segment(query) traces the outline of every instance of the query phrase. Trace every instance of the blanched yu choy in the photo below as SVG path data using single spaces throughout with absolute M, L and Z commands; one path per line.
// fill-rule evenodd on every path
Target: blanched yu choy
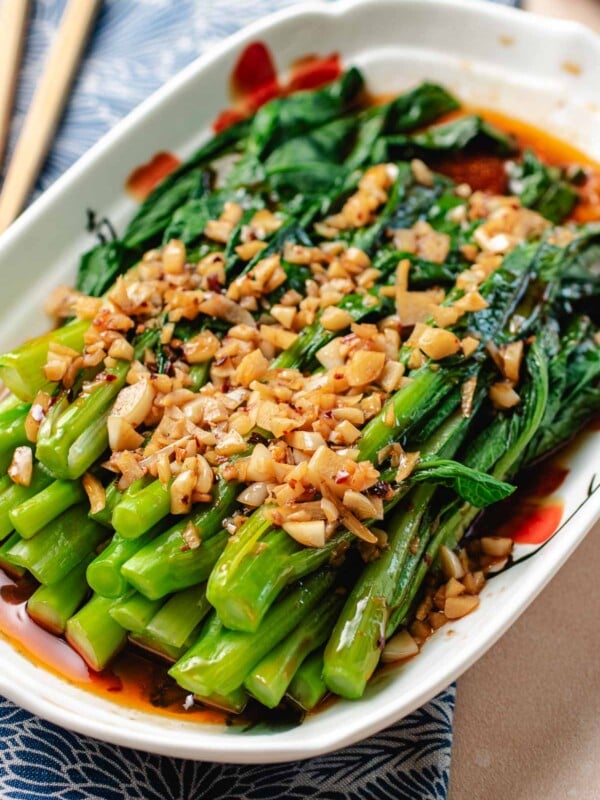
M 59 287 L 47 303 L 57 327 L 0 357 L 0 560 L 3 571 L 33 583 L 27 611 L 38 624 L 66 639 L 94 671 L 105 670 L 123 648 L 144 648 L 160 656 L 169 675 L 196 702 L 239 714 L 250 700 L 271 709 L 286 703 L 310 712 L 330 693 L 359 699 L 378 665 L 414 657 L 435 629 L 475 611 L 488 576 L 510 563 L 514 542 L 503 535 L 464 539 L 480 511 L 511 496 L 521 471 L 566 443 L 600 408 L 600 331 L 591 314 L 600 290 L 600 224 L 573 222 L 584 172 L 552 165 L 480 116 L 467 114 L 443 87 L 427 82 L 384 104 L 367 106 L 361 72 L 352 68 L 331 84 L 270 101 L 249 118 L 221 131 L 155 188 L 118 239 L 101 242 L 82 257 L 75 288 Z

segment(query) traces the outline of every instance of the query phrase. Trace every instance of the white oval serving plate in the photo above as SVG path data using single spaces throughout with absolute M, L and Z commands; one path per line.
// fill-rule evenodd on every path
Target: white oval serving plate
M 252 25 L 215 48 L 177 76 L 115 128 L 45 193 L 0 239 L 0 351 L 48 327 L 40 308 L 51 288 L 74 277 L 79 254 L 93 243 L 84 229 L 86 207 L 108 215 L 118 229 L 135 208 L 121 188 L 130 170 L 165 148 L 186 157 L 207 136 L 210 123 L 227 103 L 227 78 L 243 46 L 258 39 L 268 43 L 280 70 L 307 53 L 339 51 L 346 65 L 355 64 L 364 70 L 372 92 L 399 92 L 424 79 L 439 80 L 470 104 L 497 109 L 553 132 L 600 161 L 600 39 L 576 24 L 547 20 L 486 3 L 440 0 L 362 0 L 297 6 Z M 309 757 L 350 744 L 390 725 L 433 697 L 479 658 L 519 616 L 570 555 L 600 514 L 600 491 L 589 493 L 595 471 L 599 466 L 600 433 L 588 433 L 568 453 L 569 476 L 559 492 L 565 502 L 564 527 L 536 556 L 495 578 L 486 589 L 476 613 L 439 632 L 410 663 L 377 679 L 360 702 L 338 702 L 294 729 L 271 733 L 242 731 L 181 721 L 129 710 L 77 688 L 38 667 L 0 639 L 0 692 L 29 710 L 64 727 L 114 743 L 184 758 L 245 763 L 275 762 Z

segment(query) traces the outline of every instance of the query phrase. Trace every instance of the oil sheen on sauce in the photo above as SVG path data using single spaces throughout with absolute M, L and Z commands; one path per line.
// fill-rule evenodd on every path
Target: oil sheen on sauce
M 76 685 L 124 706 L 171 717 L 183 718 L 205 723 L 224 723 L 225 715 L 221 712 L 205 709 L 195 704 L 187 710 L 186 693 L 167 676 L 165 664 L 132 648 L 125 651 L 116 658 L 110 670 L 97 673 L 90 669 L 82 658 L 69 646 L 65 640 L 46 631 L 35 623 L 27 614 L 26 601 L 36 585 L 27 581 L 14 581 L 0 569 L 0 632 L 13 646 L 36 664 Z
M 15 583 L 0 570 L 0 633 L 32 661 L 71 682 L 121 705 L 166 716 L 206 722 L 226 722 L 226 714 L 194 705 L 186 711 L 186 693 L 167 677 L 165 664 L 133 648 L 128 648 L 116 658 L 110 669 L 98 674 L 89 669 L 81 657 L 62 639 L 43 630 L 27 616 L 26 600 L 33 587 L 27 583 Z M 338 77 L 341 70 L 339 58 L 335 53 L 325 57 L 310 56 L 295 63 L 285 87 L 278 80 L 273 61 L 267 47 L 258 41 L 247 48 L 239 58 L 231 78 L 232 107 L 220 114 L 213 126 L 217 132 L 250 114 L 272 97 L 291 91 L 320 86 Z M 568 470 L 552 461 L 519 489 L 502 507 L 503 524 L 494 526 L 485 522 L 486 533 L 510 536 L 518 543 L 539 544 L 549 538 L 559 525 L 563 511 L 563 503 L 554 494 L 566 476 Z M 581 200 L 572 217 L 578 221 L 600 219 L 600 166 L 572 147 L 526 123 L 484 109 L 468 109 L 460 113 L 476 111 L 503 130 L 515 135 L 520 146 L 532 148 L 544 161 L 556 164 L 578 164 L 587 168 L 589 177 L 580 190 Z M 439 160 L 435 167 L 459 182 L 470 182 L 475 188 L 495 192 L 506 191 L 506 180 L 502 161 L 494 156 L 459 156 Z M 139 200 L 144 199 L 158 183 L 179 165 L 179 159 L 166 152 L 162 152 L 130 174 L 127 184 L 128 190 Z M 384 98 L 376 98 L 373 102 L 383 102 Z

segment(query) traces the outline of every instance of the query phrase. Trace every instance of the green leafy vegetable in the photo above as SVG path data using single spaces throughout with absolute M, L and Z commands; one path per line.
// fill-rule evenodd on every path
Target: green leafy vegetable
M 511 192 L 518 196 L 523 205 L 535 209 L 543 216 L 555 223 L 559 223 L 570 214 L 576 204 L 578 197 L 577 193 L 570 182 L 566 180 L 564 171 L 558 167 L 546 165 L 530 150 L 525 150 L 522 161 L 508 166 L 510 178 L 509 187 Z
M 505 499 L 514 491 L 515 487 L 484 472 L 470 468 L 456 461 L 439 459 L 422 462 L 409 478 L 410 483 L 417 483 L 428 481 L 441 484 L 454 490 L 462 499 L 478 508 L 482 508 Z
M 413 136 L 395 135 L 384 137 L 378 140 L 373 157 L 375 161 L 385 161 L 427 156 L 434 153 L 464 150 L 469 147 L 503 156 L 512 155 L 516 150 L 516 146 L 512 138 L 478 116 L 470 115 L 446 123 L 431 127 L 424 131 Z

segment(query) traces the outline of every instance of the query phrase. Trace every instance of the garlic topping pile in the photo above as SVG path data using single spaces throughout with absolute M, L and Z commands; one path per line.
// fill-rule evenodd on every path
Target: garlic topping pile
M 385 281 L 366 251 L 347 243 L 349 231 L 371 225 L 388 198 L 398 170 L 394 164 L 381 164 L 367 170 L 339 212 L 314 223 L 314 246 L 284 239 L 279 250 L 269 246 L 269 239 L 282 231 L 286 220 L 266 209 L 259 210 L 238 231 L 245 209 L 234 202 L 225 203 L 221 215 L 205 224 L 204 235 L 213 244 L 209 252 L 196 259 L 178 239 L 150 251 L 99 300 L 64 288 L 53 295 L 49 310 L 58 317 L 74 316 L 89 321 L 83 354 L 54 343 L 50 349 L 44 376 L 70 390 L 83 376 L 85 393 L 100 391 L 126 363 L 126 382 L 106 420 L 111 454 L 103 465 L 114 473 L 121 491 L 147 474 L 159 480 L 169 494 L 172 514 L 187 514 L 194 503 L 209 503 L 217 479 L 240 483 L 239 500 L 244 507 L 268 506 L 271 518 L 301 544 L 320 547 L 340 525 L 371 544 L 378 540 L 363 520 L 383 519 L 383 504 L 393 487 L 382 481 L 378 465 L 358 458 L 362 427 L 382 409 L 387 399 L 411 380 L 409 371 L 451 356 L 470 359 L 481 344 L 473 335 L 460 338 L 450 329 L 462 316 L 488 307 L 478 288 L 517 243 L 540 235 L 549 223 L 511 197 L 483 195 L 462 184 L 454 190 L 462 202 L 446 213 L 450 223 L 475 229 L 470 241 L 460 249 L 466 268 L 458 275 L 453 302 L 440 287 L 411 292 L 411 256 L 443 265 L 450 251 L 450 237 L 422 219 L 408 229 L 389 229 L 386 238 L 400 253 L 395 274 Z M 487 349 L 500 373 L 489 394 L 497 408 L 516 406 L 523 342 Z M 275 359 L 316 322 L 331 335 L 309 370 L 277 366 Z M 357 322 L 339 302 L 352 293 L 376 311 L 386 297 L 393 313 L 373 314 L 374 321 Z M 418 461 L 418 453 L 406 453 L 397 445 L 380 455 L 397 468 L 396 481 L 405 480 Z M 32 440 L 52 402 L 49 394 L 39 393 L 28 418 L 28 434 Z M 239 233 L 235 252 L 244 266 L 233 279 L 226 275 L 227 246 L 235 229 Z M 303 265 L 309 271 L 302 290 L 286 287 L 286 265 Z M 85 485 L 95 510 L 103 506 L 103 485 L 90 474 Z M 411 163 L 415 180 L 430 186 L 432 175 L 421 161 Z M 476 379 L 463 385 L 463 412 L 468 416 Z M 154 332 L 157 347 L 145 344 L 144 335 Z

